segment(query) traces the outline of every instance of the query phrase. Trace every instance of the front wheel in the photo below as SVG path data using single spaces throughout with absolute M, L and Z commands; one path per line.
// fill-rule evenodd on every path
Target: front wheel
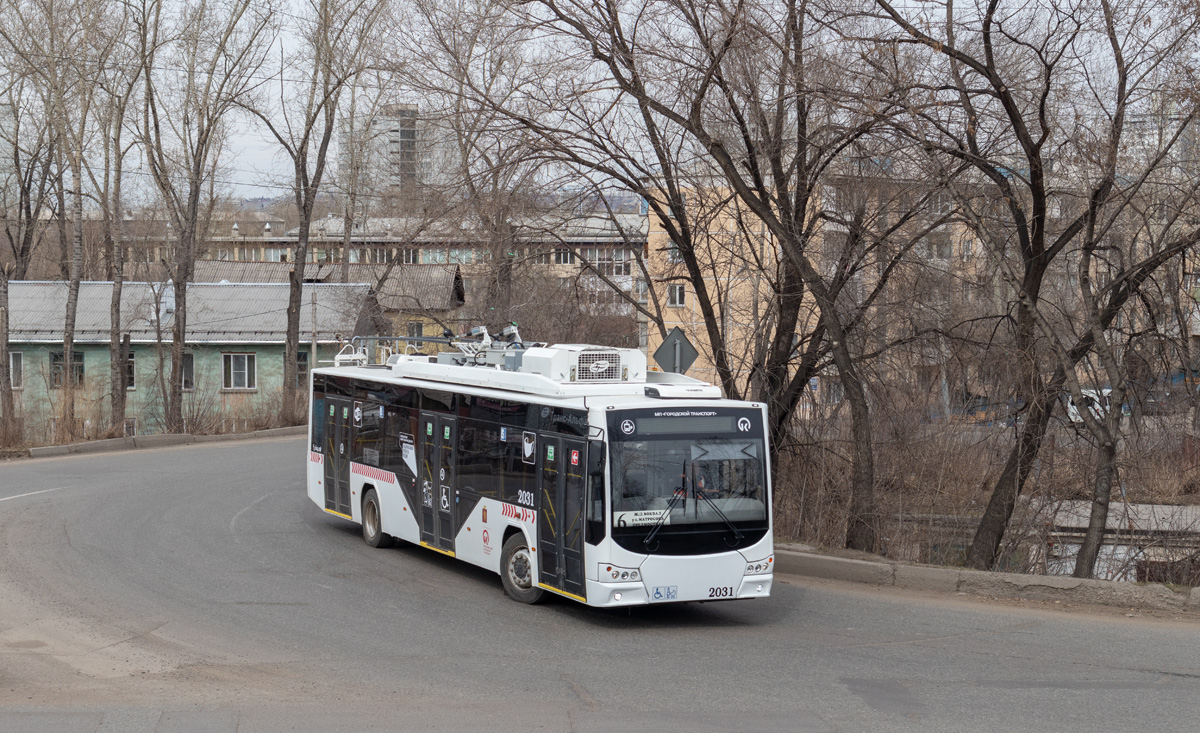
M 536 571 L 530 550 L 523 534 L 517 532 L 504 543 L 501 560 L 501 576 L 504 589 L 507 595 L 514 600 L 528 604 L 538 603 L 544 597 L 544 592 L 536 586 L 534 579 Z
M 369 489 L 364 496 L 362 506 L 362 529 L 364 541 L 371 547 L 380 548 L 390 547 L 393 543 L 393 538 L 382 531 L 380 507 L 377 492 L 373 489 Z

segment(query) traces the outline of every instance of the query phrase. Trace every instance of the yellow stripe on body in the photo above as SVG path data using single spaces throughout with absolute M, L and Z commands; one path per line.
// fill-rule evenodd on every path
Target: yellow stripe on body
M 325 507 L 324 511 L 333 515 L 347 519 L 353 521 L 353 517 L 349 515 L 345 514 L 326 508 Z
M 454 551 L 447 550 L 436 547 L 424 541 L 420 541 L 419 544 L 421 546 L 439 553 L 446 555 L 450 557 L 456 557 Z
M 550 586 L 539 582 L 539 587 L 575 600 L 586 603 L 586 599 L 585 598 Z

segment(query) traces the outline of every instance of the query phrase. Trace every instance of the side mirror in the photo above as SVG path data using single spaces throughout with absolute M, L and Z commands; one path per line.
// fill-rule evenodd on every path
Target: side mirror
M 587 471 L 590 476 L 603 476 L 604 472 L 606 454 L 604 442 L 599 440 L 590 440 L 588 446 Z

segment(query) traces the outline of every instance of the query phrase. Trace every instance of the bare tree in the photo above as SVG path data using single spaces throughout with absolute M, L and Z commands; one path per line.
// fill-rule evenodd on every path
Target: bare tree
M 974 232 L 998 261 L 1011 261 L 1008 280 L 1014 302 L 1013 343 L 1021 362 L 1015 391 L 1026 407 L 1021 429 L 993 491 L 967 557 L 970 567 L 992 568 L 1016 501 L 1035 464 L 1052 410 L 1066 381 L 1068 368 L 1040 340 L 1036 317 L 1048 276 L 1068 251 L 1085 244 L 1126 209 L 1139 189 L 1163 166 L 1166 154 L 1194 122 L 1190 113 L 1172 122 L 1157 154 L 1118 161 L 1121 150 L 1148 142 L 1130 131 L 1127 118 L 1145 103 L 1155 86 L 1170 79 L 1157 67 L 1182 66 L 1195 40 L 1197 18 L 1183 6 L 1137 3 L 1116 9 L 1106 1 L 1091 7 L 1050 0 L 1010 9 L 997 3 L 963 8 L 948 2 L 911 10 L 875 0 L 884 20 L 898 32 L 880 37 L 879 58 L 896 60 L 907 47 L 921 62 L 903 65 L 918 81 L 907 101 L 916 140 L 946 167 L 971 166 L 977 186 L 956 189 Z M 1136 269 L 1110 291 L 1103 313 L 1114 316 L 1112 296 L 1128 297 L 1148 274 Z M 1065 352 L 1077 360 L 1094 347 L 1098 332 L 1083 338 Z
M 113 284 L 110 302 L 109 382 L 110 386 L 109 435 L 118 437 L 124 434 L 129 343 L 128 335 L 123 336 L 121 304 L 125 277 L 125 254 L 127 246 L 125 203 L 123 194 L 126 159 L 135 144 L 126 134 L 126 128 L 131 122 L 129 112 L 142 83 L 137 44 L 128 41 L 136 38 L 136 6 L 123 1 L 112 18 L 111 32 L 116 39 L 110 60 L 97 79 L 101 108 L 97 116 L 102 154 L 102 166 L 86 165 L 87 172 L 101 212 L 108 278 Z
M 0 189 L 0 206 L 6 242 L 13 267 L 12 280 L 26 280 L 33 256 L 42 240 L 47 225 L 43 214 L 50 209 L 54 175 L 54 140 L 39 96 L 25 77 L 15 74 L 3 97 L 3 114 L 7 119 L 0 129 L 8 176 Z
M 852 318 L 838 308 L 839 296 L 849 270 L 823 272 L 816 252 L 829 223 L 822 189 L 853 146 L 901 111 L 888 80 L 856 74 L 844 62 L 846 49 L 835 34 L 810 19 L 811 8 L 806 0 L 696 4 L 671 0 L 647 0 L 636 8 L 544 0 L 522 6 L 526 24 L 539 30 L 542 63 L 527 75 L 516 105 L 475 86 L 470 91 L 505 111 L 506 118 L 532 132 L 555 160 L 610 179 L 645 198 L 668 234 L 699 305 L 721 385 L 732 398 L 742 395 L 711 276 L 699 254 L 705 234 L 689 199 L 704 189 L 728 200 L 727 209 L 743 209 L 740 227 L 768 241 L 779 270 L 772 278 L 771 332 L 763 358 L 754 362 L 756 397 L 769 402 L 775 440 L 783 437 L 822 347 L 829 350 L 851 412 L 851 504 L 847 546 L 868 550 L 875 549 L 873 442 L 867 388 L 854 348 Z M 806 304 L 815 304 L 819 336 L 801 353 L 796 338 Z M 880 233 L 896 234 L 889 225 L 864 238 L 842 239 L 862 245 L 880 241 Z M 844 258 L 851 264 L 863 261 L 861 247 Z
M 187 315 L 187 288 L 213 206 L 215 178 L 229 120 L 246 96 L 260 83 L 258 77 L 269 49 L 274 20 L 272 4 L 238 0 L 181 4 L 173 17 L 160 0 L 146 0 L 137 18 L 139 51 L 143 82 L 142 119 L 138 135 L 155 186 L 176 238 L 170 265 L 174 291 L 174 315 L 172 323 L 171 372 L 165 409 L 167 431 L 176 432 L 183 430 L 183 362 Z
M 389 6 L 364 0 L 310 0 L 306 5 L 306 15 L 296 19 L 296 33 L 302 44 L 294 55 L 285 54 L 279 70 L 279 99 L 271 107 L 279 111 L 278 117 L 260 104 L 247 107 L 269 130 L 292 164 L 292 186 L 299 225 L 294 261 L 290 269 L 287 331 L 285 343 L 282 418 L 286 425 L 295 422 L 298 403 L 297 367 L 301 302 L 313 211 L 326 169 L 329 148 L 334 136 L 340 99 L 347 86 L 352 86 L 371 60 L 377 46 L 376 29 Z M 299 79 L 285 81 L 284 74 L 304 74 L 302 83 Z

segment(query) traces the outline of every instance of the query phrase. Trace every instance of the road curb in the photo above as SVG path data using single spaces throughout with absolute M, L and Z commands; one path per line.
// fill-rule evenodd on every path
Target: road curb
M 173 434 L 159 434 L 100 440 L 61 445 L 35 447 L 28 450 L 29 456 L 33 458 L 62 457 L 61 456 L 183 445 L 221 441 L 272 438 L 305 435 L 308 426 L 302 425 L 243 433 L 214 434 L 209 435 Z
M 1098 605 L 1134 609 L 1145 609 L 1200 615 L 1200 589 L 1178 588 L 1156 583 L 1137 583 L 1079 579 L 1069 577 L 1017 574 L 844 558 L 791 549 L 783 545 L 775 548 L 775 570 L 779 573 L 900 588 L 907 590 L 965 594 L 983 597 L 1051 601 L 1085 605 Z

